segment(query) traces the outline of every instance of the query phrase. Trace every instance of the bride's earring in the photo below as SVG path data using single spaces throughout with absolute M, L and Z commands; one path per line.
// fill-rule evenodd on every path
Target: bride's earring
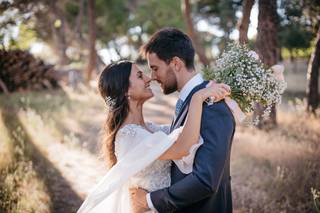
M 127 99 L 130 100 L 131 98 L 129 94 L 126 94 Z

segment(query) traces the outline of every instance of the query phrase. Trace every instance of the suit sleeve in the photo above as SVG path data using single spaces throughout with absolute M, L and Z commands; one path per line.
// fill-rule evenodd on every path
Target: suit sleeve
M 194 160 L 193 171 L 181 180 L 167 188 L 156 191 L 150 193 L 151 199 L 156 209 L 160 212 L 169 212 L 174 211 L 192 204 L 211 196 L 216 193 L 219 187 L 230 150 L 231 142 L 235 126 L 233 116 L 223 101 L 222 101 L 210 106 L 204 105 L 201 124 L 201 135 L 205 143 L 198 149 Z

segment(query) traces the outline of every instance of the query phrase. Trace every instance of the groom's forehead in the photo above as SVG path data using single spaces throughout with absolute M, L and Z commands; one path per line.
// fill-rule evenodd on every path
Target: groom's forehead
M 149 62 L 153 62 L 159 60 L 160 60 L 157 54 L 152 52 L 153 53 L 148 53 L 147 55 L 147 59 Z
M 156 53 L 148 53 L 147 55 L 147 59 L 149 67 L 159 66 L 162 63 L 166 63 L 158 57 Z

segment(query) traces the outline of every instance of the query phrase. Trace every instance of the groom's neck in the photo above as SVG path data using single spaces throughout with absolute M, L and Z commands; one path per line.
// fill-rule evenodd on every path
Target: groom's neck
M 178 91 L 180 92 L 182 89 L 187 83 L 189 81 L 196 75 L 198 74 L 195 69 L 189 70 L 184 70 L 179 77 L 178 86 Z

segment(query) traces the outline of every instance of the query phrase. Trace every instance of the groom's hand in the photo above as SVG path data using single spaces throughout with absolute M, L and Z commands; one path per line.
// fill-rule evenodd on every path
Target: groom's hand
M 132 209 L 134 213 L 142 213 L 148 211 L 149 209 L 146 198 L 147 193 L 149 193 L 145 190 L 140 188 L 131 188 L 129 189 L 130 193 L 130 197 Z

